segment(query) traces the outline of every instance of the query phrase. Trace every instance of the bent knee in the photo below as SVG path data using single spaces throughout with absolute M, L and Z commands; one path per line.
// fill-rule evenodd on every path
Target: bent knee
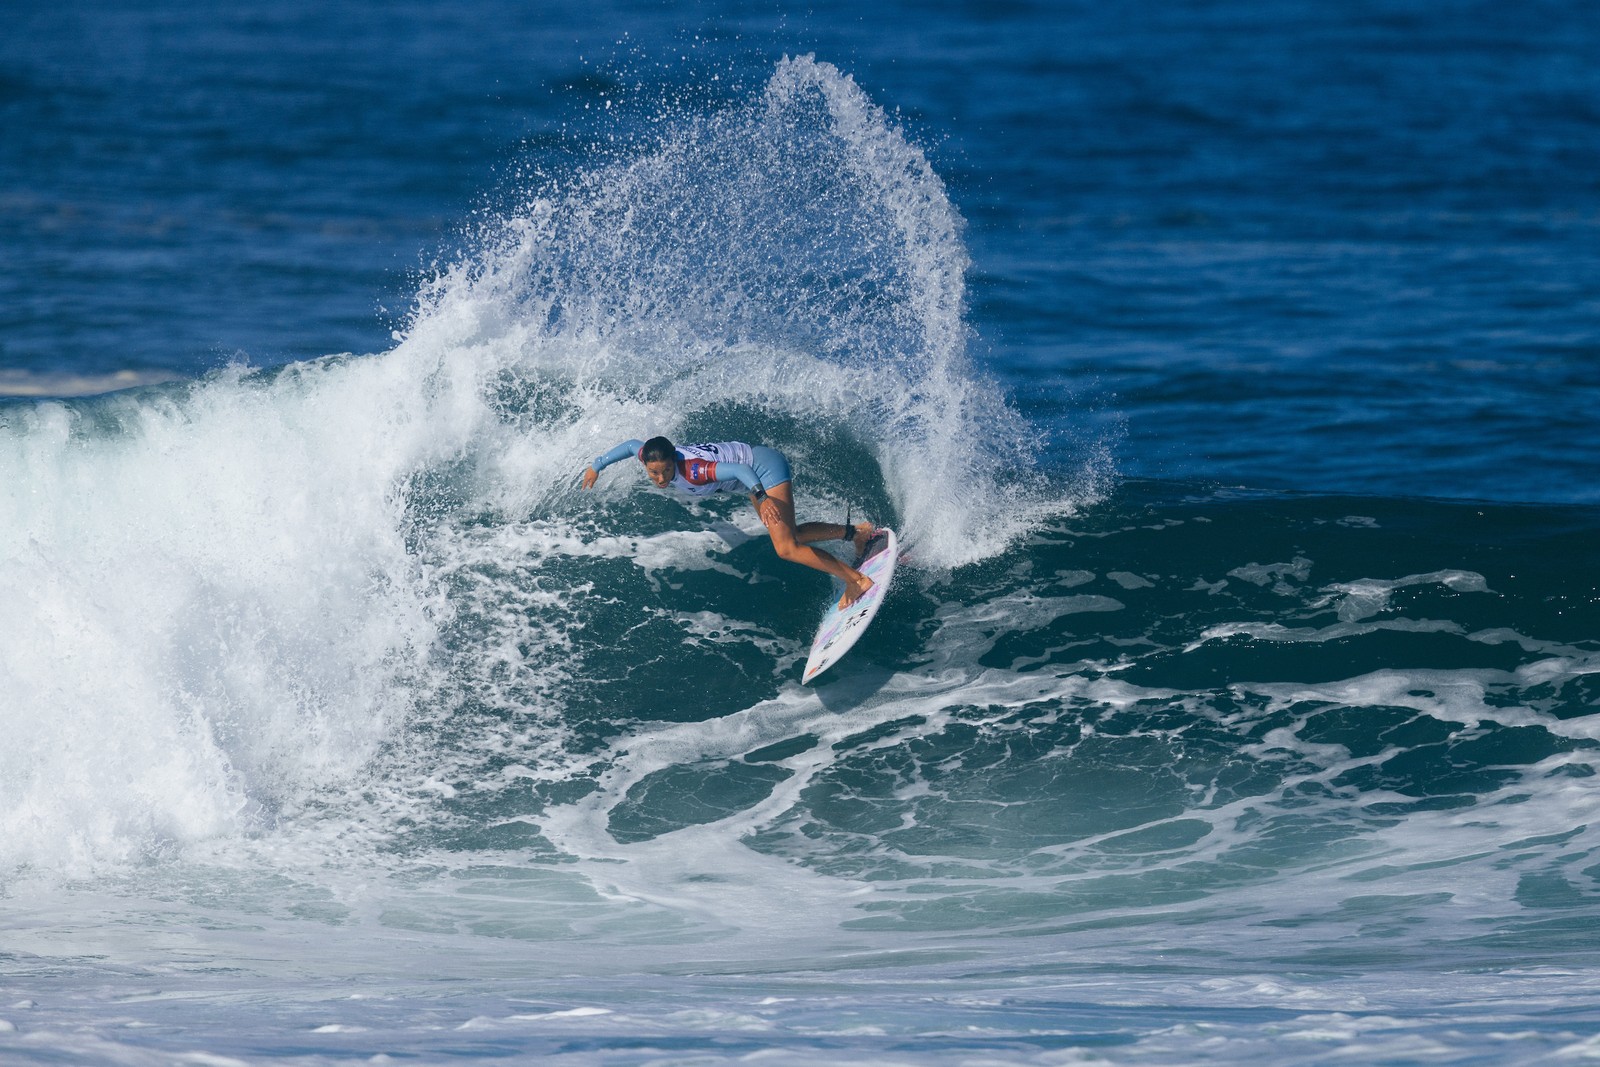
M 773 536 L 772 541 L 774 550 L 780 558 L 790 561 L 794 561 L 801 557 L 804 548 L 791 536 L 785 537 Z

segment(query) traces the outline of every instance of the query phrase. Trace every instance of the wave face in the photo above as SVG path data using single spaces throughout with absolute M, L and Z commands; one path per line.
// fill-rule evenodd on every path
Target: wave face
M 0 733 L 0 889 L 19 920 L 0 962 L 11 1011 L 51 1037 L 19 1054 L 155 1060 L 199 1030 L 209 1055 L 240 1057 L 275 1041 L 239 1000 L 266 999 L 304 1062 L 351 1062 L 390 1052 L 483 1061 L 515 1054 L 642 1063 L 664 1045 L 718 1059 L 784 1054 L 794 1062 L 956 1062 L 971 1053 L 1042 1063 L 1124 1045 L 1129 1058 L 1274 1062 L 1287 1040 L 1339 1040 L 1375 1059 L 1525 1041 L 1555 1052 L 1581 1043 L 1537 1014 L 1562 998 L 1552 960 L 1592 983 L 1597 902 L 1596 593 L 1580 561 L 1600 530 L 1594 509 L 1237 493 L 1169 481 L 1111 485 L 1101 443 L 1046 440 L 969 361 L 960 219 L 922 153 L 837 69 L 807 58 L 787 60 L 746 104 L 668 123 L 652 146 L 537 189 L 427 286 L 394 349 L 0 412 Z M 742 501 L 687 503 L 650 491 L 630 463 L 581 494 L 576 474 L 616 440 L 657 434 L 766 441 L 792 457 L 802 519 L 865 515 L 900 528 L 911 555 L 868 638 L 816 688 L 796 682 L 829 583 L 775 558 Z M 60 1002 L 128 975 L 184 991 L 119 1000 L 114 1022 L 79 1025 Z M 1148 1021 L 1205 1009 L 1207 1024 L 1174 1030 Z
M 485 232 L 478 250 L 424 288 L 405 338 L 382 357 L 328 359 L 266 374 L 233 369 L 192 385 L 135 390 L 96 400 L 7 407 L 1 435 L 7 543 L 27 547 L 4 562 L 2 689 L 10 695 L 0 867 L 76 872 L 161 854 L 184 843 L 272 830 L 406 740 L 420 719 L 485 704 L 500 716 L 531 712 L 558 733 L 570 701 L 552 695 L 586 687 L 588 668 L 566 651 L 585 629 L 616 639 L 588 617 L 600 572 L 639 573 L 633 560 L 747 540 L 760 528 L 748 514 L 712 510 L 723 533 L 704 532 L 707 516 L 637 492 L 635 472 L 614 472 L 593 498 L 573 493 L 575 476 L 592 457 L 628 436 L 749 438 L 782 447 L 795 463 L 802 511 L 835 519 L 848 508 L 897 522 L 931 574 L 992 554 L 1042 520 L 1090 498 L 1103 471 L 1087 459 L 1063 491 L 1036 470 L 1034 433 L 967 361 L 960 220 L 927 163 L 847 77 L 828 65 L 800 58 L 781 64 L 763 93 L 740 109 L 675 124 L 649 150 L 546 188 Z M 685 527 L 654 548 L 661 525 Z

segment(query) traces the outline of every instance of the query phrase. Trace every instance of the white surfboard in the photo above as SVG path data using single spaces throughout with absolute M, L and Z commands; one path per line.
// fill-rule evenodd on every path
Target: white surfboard
M 807 684 L 842 658 L 867 629 L 886 596 L 897 564 L 898 552 L 897 538 L 893 531 L 885 527 L 877 529 L 866 547 L 866 556 L 855 567 L 872 580 L 874 585 L 852 604 L 841 610 L 837 602 L 843 591 L 842 583 L 835 583 L 832 603 L 813 641 L 801 684 Z

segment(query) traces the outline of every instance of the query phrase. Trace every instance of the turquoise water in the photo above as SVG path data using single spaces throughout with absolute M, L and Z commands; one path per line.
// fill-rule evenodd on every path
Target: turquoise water
M 121 12 L 84 5 L 32 14 L 0 50 L 5 315 L 0 338 L 0 1058 L 16 1063 L 1476 1063 L 1584 1059 L 1597 1048 L 1597 637 L 1594 245 L 1592 24 L 1562 9 L 1236 3 L 1186 11 L 1049 6 L 878 13 L 610 6 L 536 13 L 483 2 L 445 12 L 355 5 Z M 669 498 L 624 464 L 581 494 L 576 474 L 615 441 L 654 434 L 770 443 L 792 459 L 800 518 L 892 522 L 908 554 L 868 636 L 815 686 L 798 685 L 807 646 L 831 594 L 826 577 L 776 559 L 747 503 Z

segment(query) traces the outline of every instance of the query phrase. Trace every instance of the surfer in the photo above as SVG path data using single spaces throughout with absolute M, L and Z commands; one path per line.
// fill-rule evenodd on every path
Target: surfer
M 796 526 L 789 464 L 783 455 L 770 447 L 728 442 L 675 446 L 665 437 L 657 436 L 646 442 L 627 440 L 599 457 L 583 472 L 581 484 L 586 491 L 595 485 L 601 470 L 629 456 L 637 456 L 654 485 L 698 496 L 743 488 L 750 493 L 752 503 L 767 529 L 778 557 L 814 568 L 840 579 L 846 585 L 839 607 L 851 605 L 872 587 L 873 580 L 829 554 L 810 547 L 813 542 L 838 539 L 852 541 L 859 558 L 875 529 L 870 523 L 842 524 L 810 522 Z

